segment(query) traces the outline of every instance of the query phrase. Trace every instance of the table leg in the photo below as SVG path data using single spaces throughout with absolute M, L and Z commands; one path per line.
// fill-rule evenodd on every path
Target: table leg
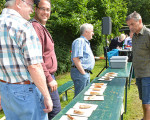
M 133 66 L 131 66 L 131 69 L 129 79 L 129 90 L 130 88 L 131 82 L 133 70 Z
M 126 78 L 126 82 L 125 91 L 125 114 L 127 110 L 127 90 L 128 82 L 128 78 Z
M 123 120 L 123 113 L 121 116 L 121 120 Z

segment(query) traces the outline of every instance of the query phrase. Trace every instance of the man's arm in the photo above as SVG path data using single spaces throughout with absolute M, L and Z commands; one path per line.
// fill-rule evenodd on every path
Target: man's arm
M 54 80 L 47 69 L 46 65 L 44 64 L 46 63 L 42 63 L 42 68 L 43 66 L 44 73 L 46 77 L 48 86 L 51 88 L 51 92 L 53 92 L 57 90 L 57 85 L 58 87 L 57 81 Z M 36 22 L 32 22 L 32 24 L 37 34 L 42 46 L 42 50 L 43 54 L 42 56 L 44 61 L 45 57 L 44 53 L 45 49 L 44 51 L 45 45 L 44 40 L 45 42 L 44 38 L 45 40 L 43 33 L 45 32 L 41 30 L 43 30 L 41 26 L 42 25 L 38 25 L 40 24 Z
M 76 58 L 73 58 L 73 60 L 75 64 L 75 65 L 80 72 L 81 74 L 85 74 L 85 72 L 82 66 L 79 58 L 78 57 L 74 57 Z
M 45 109 L 43 109 L 46 113 L 51 112 L 53 107 L 53 105 L 49 92 L 47 87 L 46 80 L 43 69 L 41 64 L 33 64 L 35 65 L 30 65 L 28 66 L 28 70 L 34 83 L 38 88 L 44 97 L 44 99 Z

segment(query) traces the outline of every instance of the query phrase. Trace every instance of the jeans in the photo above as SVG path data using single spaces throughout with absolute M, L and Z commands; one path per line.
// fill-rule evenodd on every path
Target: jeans
M 44 105 L 44 100 L 42 95 L 37 87 L 33 84 L 26 85 L 18 84 L 12 84 L 4 83 L 0 82 L 0 88 L 1 102 L 4 113 L 6 117 L 6 120 L 48 120 L 48 115 L 42 110 L 45 108 Z
M 139 97 L 142 101 L 142 104 L 150 104 L 150 77 L 145 77 L 141 78 L 136 78 L 136 84 L 138 88 L 139 93 Z
M 71 77 L 74 83 L 75 91 L 75 96 L 73 97 L 75 97 L 87 86 L 90 82 L 90 73 L 85 72 L 87 73 L 85 74 L 84 75 L 79 72 L 77 68 L 71 68 Z
M 52 93 L 50 87 L 49 89 L 50 94 L 53 104 L 53 109 L 49 114 L 48 112 L 48 116 L 49 120 L 50 120 L 58 114 L 61 110 L 60 98 L 59 97 L 58 90 L 57 90 L 53 92 Z M 54 80 L 55 80 L 55 79 L 54 75 L 51 75 Z

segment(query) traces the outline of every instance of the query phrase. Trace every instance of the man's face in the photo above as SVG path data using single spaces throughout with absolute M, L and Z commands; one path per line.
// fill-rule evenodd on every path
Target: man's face
M 45 25 L 50 16 L 51 8 L 50 7 L 50 3 L 49 2 L 45 0 L 41 0 L 38 5 L 39 6 L 35 8 L 35 19 L 39 21 L 41 24 Z
M 129 26 L 130 31 L 134 32 L 132 33 L 137 33 L 137 34 L 141 31 L 139 30 L 140 28 L 141 20 L 137 21 L 133 20 L 135 19 L 131 19 L 127 21 L 127 25 Z
M 33 0 L 22 0 L 20 6 L 21 8 L 20 13 L 23 18 L 27 20 L 31 19 L 30 18 L 30 14 L 32 14 L 33 10 L 33 3 L 34 5 Z
M 90 29 L 86 31 L 84 32 L 86 32 L 86 36 L 87 40 L 91 40 L 93 35 L 94 35 L 93 28 Z

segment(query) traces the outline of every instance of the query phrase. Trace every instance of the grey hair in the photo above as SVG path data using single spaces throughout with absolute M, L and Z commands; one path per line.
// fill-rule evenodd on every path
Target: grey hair
M 138 20 L 142 19 L 140 14 L 135 11 L 134 12 L 127 16 L 126 21 L 131 20 L 129 19 L 134 19 L 136 21 L 140 21 Z
M 5 3 L 5 7 L 13 6 L 15 4 L 16 0 L 9 0 L 11 1 L 8 1 Z
M 93 25 L 92 24 L 84 23 L 86 24 L 82 24 L 80 27 L 80 33 L 81 35 L 84 34 L 84 33 L 87 29 L 88 32 L 89 29 L 93 29 Z

